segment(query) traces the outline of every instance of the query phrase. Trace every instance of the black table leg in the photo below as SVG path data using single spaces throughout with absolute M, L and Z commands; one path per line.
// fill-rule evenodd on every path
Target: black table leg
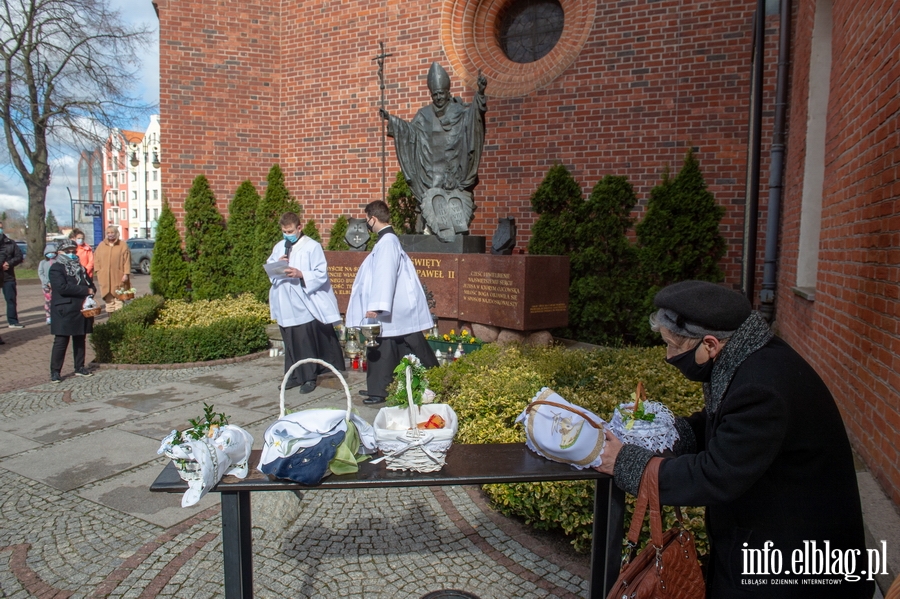
M 221 491 L 221 508 L 223 535 L 225 594 L 226 599 L 252 599 L 253 595 L 252 536 L 251 525 L 251 504 L 249 491 Z
M 602 599 L 606 597 L 618 576 L 621 564 L 621 551 L 624 533 L 625 493 L 614 484 L 612 477 L 595 480 L 595 494 L 591 568 L 590 599 Z

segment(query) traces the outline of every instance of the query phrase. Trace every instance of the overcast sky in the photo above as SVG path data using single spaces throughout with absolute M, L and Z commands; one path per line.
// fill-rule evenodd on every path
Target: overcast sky
M 110 0 L 110 5 L 121 12 L 124 19 L 131 22 L 148 25 L 154 32 L 154 40 L 148 49 L 143 61 L 141 81 L 136 82 L 133 92 L 143 98 L 144 103 L 157 105 L 159 101 L 158 21 L 151 0 Z M 52 180 L 47 195 L 47 211 L 52 210 L 59 223 L 64 226 L 70 223 L 70 202 L 67 187 L 71 189 L 73 196 L 77 196 L 77 155 L 62 155 L 57 151 L 51 155 Z M 25 186 L 17 172 L 10 165 L 1 165 L 0 170 L 0 210 L 13 209 L 25 214 L 27 210 L 27 195 Z M 124 124 L 123 128 L 143 132 L 149 124 L 149 117 L 142 122 Z

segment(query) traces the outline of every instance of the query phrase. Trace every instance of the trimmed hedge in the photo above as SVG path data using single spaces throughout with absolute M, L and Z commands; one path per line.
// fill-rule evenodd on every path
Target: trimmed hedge
M 228 318 L 209 325 L 176 329 L 151 327 L 141 330 L 134 330 L 135 335 L 128 335 L 118 347 L 119 355 L 128 357 L 127 363 L 140 364 L 164 364 L 197 362 L 228 358 L 249 354 L 266 349 L 269 343 L 264 324 L 258 318 Z
M 113 357 L 123 355 L 119 347 L 127 337 L 148 327 L 156 321 L 165 304 L 165 299 L 160 295 L 145 295 L 130 302 L 122 309 L 110 314 L 107 322 L 94 325 L 90 340 L 95 353 L 95 360 L 100 363 L 112 363 L 117 361 Z

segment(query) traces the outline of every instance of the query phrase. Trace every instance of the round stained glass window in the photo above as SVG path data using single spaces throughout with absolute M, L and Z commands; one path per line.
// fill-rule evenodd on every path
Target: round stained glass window
M 511 60 L 517 63 L 532 63 L 547 55 L 556 45 L 562 36 L 564 21 L 563 8 L 558 0 L 514 0 L 507 5 L 498 19 L 498 41 L 505 55 Z

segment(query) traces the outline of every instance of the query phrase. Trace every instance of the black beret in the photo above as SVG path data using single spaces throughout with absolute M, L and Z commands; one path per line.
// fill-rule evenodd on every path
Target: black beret
M 711 282 L 691 280 L 672 284 L 660 290 L 654 297 L 655 306 L 673 311 L 684 318 L 686 322 L 716 331 L 735 331 L 750 316 L 752 309 L 750 302 L 744 295 Z

